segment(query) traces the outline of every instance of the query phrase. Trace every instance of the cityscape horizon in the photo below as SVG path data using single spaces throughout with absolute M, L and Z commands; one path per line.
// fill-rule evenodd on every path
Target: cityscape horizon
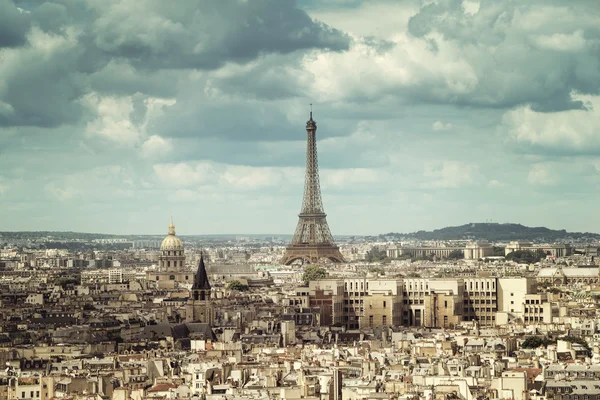
M 596 213 L 600 185 L 600 0 L 0 0 L 0 366 L 0 400 L 600 400 L 600 213 Z

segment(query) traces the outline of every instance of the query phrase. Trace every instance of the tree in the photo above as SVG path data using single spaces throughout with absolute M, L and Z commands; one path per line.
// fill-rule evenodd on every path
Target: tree
M 303 280 L 305 284 L 308 284 L 308 282 L 322 279 L 327 277 L 328 275 L 327 271 L 324 269 L 320 267 L 313 265 L 309 265 L 305 268 L 303 276 Z
M 505 247 L 495 246 L 493 246 L 493 256 L 504 256 L 505 254 Z
M 516 250 L 506 255 L 506 260 L 511 260 L 521 264 L 533 264 L 538 262 L 542 259 L 546 257 L 546 255 L 542 250 L 538 250 L 534 252 L 529 250 Z
M 528 349 L 535 349 L 541 346 L 545 347 L 554 342 L 547 337 L 543 336 L 530 336 L 525 339 L 521 344 L 521 348 Z
M 385 250 L 379 249 L 378 247 L 374 247 L 369 251 L 367 252 L 366 257 L 366 261 L 370 262 L 381 261 L 382 261 L 387 258 L 387 254 Z
M 227 285 L 227 289 L 230 290 L 243 291 L 247 291 L 249 290 L 249 286 L 241 283 L 241 282 L 237 280 L 232 280 L 234 281 L 230 281 Z
M 588 356 L 592 356 L 592 350 L 589 345 L 587 341 L 584 338 L 576 336 L 564 336 L 557 339 L 560 340 L 579 344 L 584 347 L 588 354 Z
M 372 266 L 367 270 L 371 273 L 373 273 L 379 275 L 385 275 L 385 270 L 383 267 L 379 266 Z
M 450 253 L 447 258 L 447 259 L 452 260 L 464 259 L 464 254 L 462 250 L 457 249 L 450 252 Z

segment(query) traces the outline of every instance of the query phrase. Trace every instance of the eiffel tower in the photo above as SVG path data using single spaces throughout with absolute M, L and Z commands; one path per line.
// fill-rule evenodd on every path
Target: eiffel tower
M 289 265 L 298 259 L 314 265 L 324 258 L 334 262 L 341 262 L 345 261 L 336 244 L 328 226 L 322 202 L 319 179 L 316 140 L 316 134 L 317 126 L 312 117 L 312 104 L 311 107 L 310 118 L 306 125 L 307 137 L 306 171 L 303 201 L 296 230 L 291 243 L 286 249 L 284 257 L 281 261 L 284 265 Z

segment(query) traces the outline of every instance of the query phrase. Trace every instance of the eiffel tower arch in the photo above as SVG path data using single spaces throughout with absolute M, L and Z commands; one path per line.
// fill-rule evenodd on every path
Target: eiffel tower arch
M 334 240 L 328 225 L 322 202 L 318 169 L 318 162 L 316 140 L 317 125 L 313 119 L 311 110 L 309 120 L 306 125 L 307 137 L 306 170 L 304 193 L 302 207 L 296 229 L 291 243 L 286 249 L 285 254 L 281 261 L 284 265 L 288 265 L 298 260 L 312 264 L 316 264 L 321 260 L 326 259 L 333 262 L 340 263 L 345 261 Z

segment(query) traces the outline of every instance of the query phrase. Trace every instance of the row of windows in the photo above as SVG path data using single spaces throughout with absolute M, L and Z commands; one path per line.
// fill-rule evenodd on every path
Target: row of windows
M 473 282 L 474 281 L 469 281 L 464 283 L 464 288 L 467 289 L 471 290 L 476 289 L 474 290 L 480 289 L 495 290 L 495 281 L 490 282 L 490 281 L 481 282 L 477 281 Z M 484 288 L 484 284 L 485 282 L 485 286 Z M 475 283 L 475 285 L 472 284 Z
M 375 316 L 371 315 L 369 317 L 369 327 L 373 327 L 374 323 L 374 317 Z M 382 325 L 387 325 L 387 316 L 383 315 L 385 316 L 382 316 Z
M 178 261 L 173 261 L 172 265 L 175 267 L 179 265 L 180 267 L 183 267 L 183 261 L 179 261 L 179 263 L 178 265 Z M 167 267 L 171 267 L 171 261 L 166 261 Z M 164 264 L 164 261 L 163 262 Z
M 359 284 L 357 281 L 356 283 L 350 282 L 349 285 L 349 287 L 351 291 L 354 289 L 358 290 L 359 288 Z M 365 282 L 360 281 L 360 290 L 367 290 L 369 289 L 369 285 L 367 281 L 366 283 L 366 288 L 365 286 Z M 348 282 L 346 282 L 345 285 L 345 290 L 348 291 Z
M 525 302 L 525 304 L 542 304 L 542 303 L 540 299 L 537 299 L 533 300 L 535 299 L 528 300 L 530 299 L 526 299 Z
M 418 290 L 423 291 L 424 289 L 427 290 L 429 289 L 428 282 L 427 283 L 426 281 L 424 286 L 422 281 L 419 286 L 417 283 L 415 283 L 414 288 L 414 290 Z M 414 283 L 410 282 L 409 281 L 408 286 L 406 282 L 405 281 L 403 285 L 405 289 L 408 287 L 408 289 L 412 291 L 413 290 L 413 284 Z
M 466 299 L 462 302 L 466 305 L 469 304 L 482 304 L 495 305 L 497 301 L 493 300 L 472 300 Z
M 170 275 L 169 278 L 169 280 L 175 280 L 175 275 Z M 185 277 L 185 280 L 189 280 L 189 276 L 187 274 Z M 159 281 L 160 279 L 160 277 L 158 276 L 156 276 L 156 281 Z
M 537 316 L 533 317 L 529 317 L 525 316 L 524 319 L 524 321 L 525 323 L 530 322 L 543 322 L 543 317 L 539 317 Z
M 184 252 L 182 251 L 178 251 L 170 250 L 165 252 L 168 253 L 166 255 L 169 256 L 184 256 Z M 164 253 L 166 253 L 163 251 L 163 255 L 165 255 Z
M 543 312 L 543 308 L 541 307 L 525 307 L 524 310 L 525 313 L 531 312 L 532 313 L 539 313 Z
M 474 308 L 470 307 L 472 308 L 465 308 L 463 309 L 464 313 L 469 313 L 469 312 L 473 313 L 478 312 L 495 312 L 494 308 L 485 307 L 479 308 Z

